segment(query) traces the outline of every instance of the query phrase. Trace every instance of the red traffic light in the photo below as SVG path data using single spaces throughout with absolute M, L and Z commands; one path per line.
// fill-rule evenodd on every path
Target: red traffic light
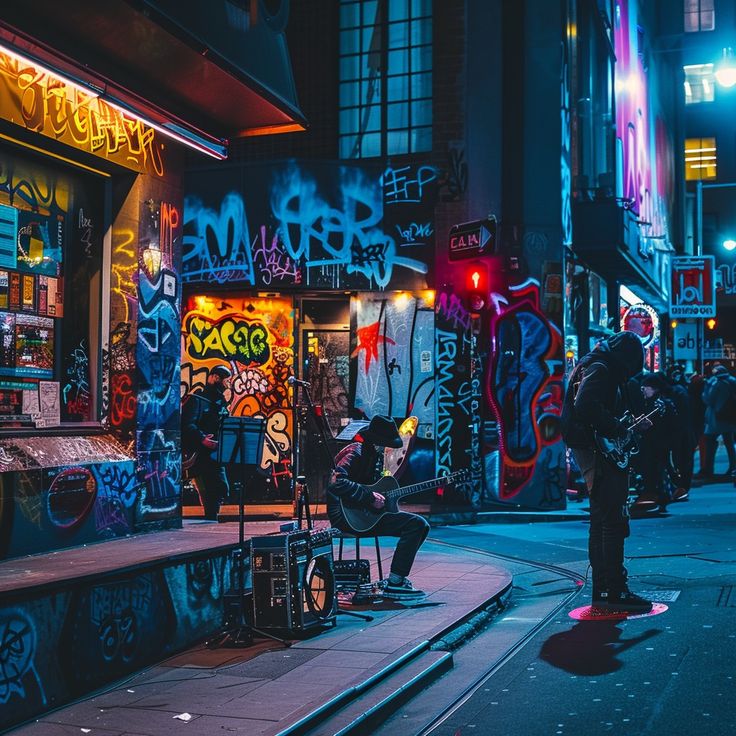
M 465 278 L 465 303 L 466 307 L 470 313 L 478 314 L 487 306 L 489 297 L 488 291 L 489 287 L 489 278 L 486 264 L 478 263 L 471 263 L 466 265 Z

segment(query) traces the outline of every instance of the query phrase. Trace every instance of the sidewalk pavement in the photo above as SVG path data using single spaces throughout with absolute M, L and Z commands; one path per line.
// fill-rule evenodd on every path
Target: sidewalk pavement
M 374 617 L 371 623 L 339 614 L 336 626 L 310 638 L 297 641 L 289 648 L 268 639 L 242 649 L 209 649 L 201 645 L 114 685 L 100 693 L 46 715 L 39 720 L 10 732 L 21 736 L 52 736 L 83 733 L 106 736 L 170 736 L 178 732 L 190 736 L 209 736 L 222 730 L 249 736 L 319 731 L 318 723 L 339 706 L 375 691 L 375 701 L 425 685 L 452 665 L 451 649 L 474 628 L 465 624 L 488 616 L 511 587 L 512 575 L 490 556 L 426 542 L 419 554 L 412 571 L 413 584 L 429 593 L 422 605 L 384 601 L 368 610 L 355 608 Z M 381 546 L 386 570 L 389 566 L 394 540 L 384 539 Z M 362 549 L 371 562 L 375 580 L 375 552 L 367 543 Z

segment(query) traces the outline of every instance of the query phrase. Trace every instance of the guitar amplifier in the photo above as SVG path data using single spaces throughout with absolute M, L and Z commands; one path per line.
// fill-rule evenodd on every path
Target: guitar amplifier
M 253 625 L 256 629 L 273 630 L 285 633 L 299 633 L 328 624 L 335 625 L 337 607 L 331 529 L 311 531 L 305 530 L 290 533 L 251 538 L 251 564 L 253 599 Z

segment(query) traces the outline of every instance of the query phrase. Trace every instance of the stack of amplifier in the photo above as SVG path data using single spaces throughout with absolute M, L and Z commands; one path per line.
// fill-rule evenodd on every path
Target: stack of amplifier
M 332 543 L 332 529 L 294 531 L 289 533 L 251 538 L 251 564 L 253 595 L 253 625 L 256 629 L 271 630 L 286 634 L 300 633 L 328 624 L 335 625 L 337 606 Z

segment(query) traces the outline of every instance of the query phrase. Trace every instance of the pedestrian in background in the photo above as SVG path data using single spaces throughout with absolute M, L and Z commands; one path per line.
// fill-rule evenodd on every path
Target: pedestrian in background
M 664 374 L 658 372 L 645 375 L 641 382 L 641 390 L 644 400 L 643 413 L 648 414 L 660 407 L 661 414 L 653 420 L 653 425 L 639 440 L 639 452 L 633 459 L 636 468 L 642 477 L 643 486 L 642 493 L 634 504 L 635 509 L 642 510 L 646 507 L 658 506 L 660 511 L 665 511 L 670 498 L 667 480 L 668 458 L 682 432 L 682 420 L 678 415 L 674 404 L 668 396 L 669 384 Z
M 705 405 L 702 399 L 704 384 L 704 377 L 696 372 L 692 372 L 686 376 L 688 393 L 689 397 L 693 420 L 693 427 L 699 458 L 699 470 L 694 474 L 693 478 L 702 478 L 704 469 L 706 464 L 705 459 L 706 455 L 705 448 L 704 430 L 705 424 Z
M 718 441 L 718 436 L 722 437 L 726 449 L 728 460 L 728 469 L 725 474 L 730 475 L 736 471 L 736 452 L 734 448 L 734 433 L 736 429 L 736 420 L 724 415 L 724 411 L 736 395 L 736 380 L 729 373 L 725 366 L 720 363 L 715 363 L 712 367 L 712 375 L 705 383 L 702 398 L 705 405 L 705 466 L 703 470 L 704 476 L 712 478 L 714 474 L 714 465 Z
M 672 498 L 673 502 L 687 500 L 691 486 L 694 466 L 694 451 L 698 443 L 696 434 L 694 413 L 683 368 L 678 363 L 671 367 L 668 376 L 668 387 L 665 396 L 673 402 L 677 415 L 677 433 L 673 440 L 672 453 L 672 463 L 674 471 L 673 481 L 675 485 Z

